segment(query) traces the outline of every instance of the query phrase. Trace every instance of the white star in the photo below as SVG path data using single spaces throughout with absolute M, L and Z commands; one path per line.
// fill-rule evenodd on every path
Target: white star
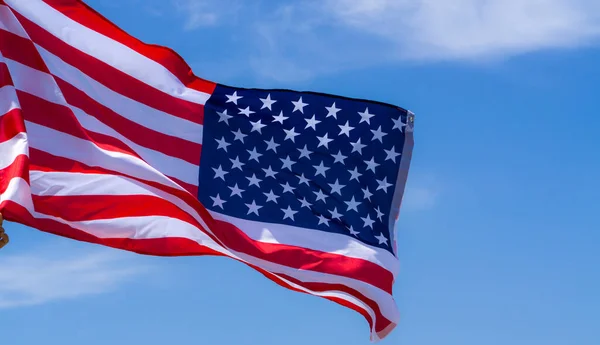
M 361 219 L 362 219 L 364 223 L 364 227 L 371 227 L 369 228 L 373 229 L 373 223 L 376 222 L 369 217 L 371 216 L 367 214 L 367 217 L 363 218 L 362 216 Z
M 379 221 L 382 221 L 382 217 L 384 216 L 384 212 L 383 214 L 378 206 L 375 210 L 377 213 L 377 219 L 378 217 Z
M 373 158 L 369 161 L 364 161 L 367 165 L 367 170 L 369 170 L 373 171 L 374 174 L 375 172 L 376 167 L 380 165 L 374 161 L 374 158 Z
M 373 135 L 372 141 L 377 140 L 379 140 L 382 144 L 383 140 L 383 137 L 388 134 L 382 131 L 381 130 L 381 126 L 382 128 L 381 124 L 377 130 L 372 130 L 370 131 L 374 134 Z
M 223 209 L 224 209 L 223 205 L 226 201 L 221 199 L 219 194 L 218 193 L 216 197 L 211 197 L 211 198 L 213 201 L 213 207 L 217 206 Z
M 314 130 L 316 130 L 316 125 L 322 121 L 316 120 L 315 115 L 312 115 L 314 116 L 310 119 L 304 119 L 307 123 L 305 129 L 311 128 Z
M 395 129 L 399 129 L 401 133 L 402 131 L 403 133 L 403 129 L 406 125 L 403 121 L 402 123 L 402 118 L 400 115 L 399 118 L 394 120 L 393 118 L 392 121 L 394 122 L 394 126 L 393 126 L 392 130 Z
M 273 116 L 274 119 L 273 122 L 278 122 L 282 124 L 284 120 L 288 119 L 288 117 L 283 116 L 283 111 L 281 111 L 279 115 L 280 116 Z
M 218 145 L 217 151 L 219 149 L 223 149 L 226 153 L 227 151 L 227 147 L 231 145 L 225 141 L 224 137 L 222 137 L 221 140 L 215 139 L 217 141 Z
M 226 108 L 223 112 L 217 112 L 217 113 L 219 116 L 219 124 L 220 122 L 224 122 L 228 125 L 229 125 L 228 120 L 232 118 L 234 116 L 228 115 L 227 110 Z
M 315 176 L 320 175 L 324 176 L 326 179 L 326 171 L 330 169 L 329 167 L 324 166 L 323 162 L 321 162 L 319 166 L 312 166 L 316 169 Z
M 347 121 L 345 125 L 338 125 L 340 128 L 340 133 L 338 134 L 339 136 L 344 135 L 346 135 L 348 138 L 350 135 L 350 131 L 354 129 L 354 127 L 349 126 L 349 121 Z
M 350 225 L 350 229 L 349 227 L 348 229 L 351 235 L 358 237 L 358 235 L 361 233 L 359 232 L 354 230 L 352 225 L 351 227 Z
M 279 159 L 281 160 L 283 164 L 281 170 L 282 168 L 282 170 L 287 168 L 288 170 L 292 171 L 292 165 L 296 163 L 290 159 L 289 154 L 286 159 Z
M 259 183 L 263 180 L 257 178 L 255 174 L 254 173 L 252 177 L 246 177 L 249 181 L 249 186 L 255 185 L 256 186 L 260 188 L 260 187 Z
M 254 147 L 252 151 L 248 150 L 246 150 L 250 155 L 249 160 L 254 160 L 260 163 L 258 158 L 262 156 L 262 154 L 258 153 L 256 149 Z
M 368 106 L 365 111 L 361 113 L 360 111 L 359 114 L 361 117 L 361 121 L 358 123 L 366 122 L 369 124 L 370 124 L 370 120 L 374 115 L 375 114 L 370 114 L 369 111 Z
M 337 178 L 334 184 L 328 184 L 331 188 L 331 194 L 338 193 L 336 194 L 342 195 L 341 190 L 341 189 L 346 186 L 344 185 L 339 184 L 339 182 Z
M 231 198 L 232 197 L 235 195 L 237 195 L 242 198 L 242 197 L 241 193 L 245 191 L 245 190 L 238 188 L 238 184 L 236 183 L 234 187 L 227 187 L 232 190 Z
M 387 182 L 387 177 L 383 177 L 385 178 L 382 180 L 376 180 L 378 184 L 377 192 L 379 190 L 384 190 L 387 194 L 387 189 L 391 186 L 393 185 Z
M 357 212 L 359 212 L 358 211 L 357 207 L 362 203 L 355 201 L 355 197 L 353 196 L 351 200 L 344 203 L 346 203 L 348 207 L 347 211 L 353 210 Z
M 275 194 L 274 194 L 272 190 L 271 189 L 270 193 L 262 193 L 267 197 L 267 201 L 265 202 L 273 201 L 271 202 L 277 203 L 277 199 L 280 197 Z
M 319 145 L 317 147 L 325 146 L 326 149 L 328 149 L 328 144 L 334 139 L 329 139 L 328 137 L 328 133 L 325 133 L 325 135 L 321 137 L 317 137 L 319 141 Z
M 307 149 L 307 145 L 305 145 L 303 149 L 298 149 L 296 150 L 300 151 L 300 157 L 298 159 L 305 157 L 310 160 L 310 155 L 313 152 Z
M 364 189 L 360 189 L 362 190 L 364 194 L 364 198 L 370 201 L 370 197 L 374 195 L 369 191 L 369 189 L 367 185 Z
M 378 241 L 380 245 L 383 244 L 387 245 L 388 240 L 387 239 L 383 234 L 384 233 L 380 233 L 380 235 L 379 236 L 375 236 L 375 237 Z
M 249 213 L 255 213 L 258 217 L 259 213 L 259 209 L 263 207 L 258 205 L 257 205 L 253 199 L 252 204 L 245 204 L 249 209 L 247 215 L 251 214 Z
M 326 107 L 326 108 L 328 112 L 327 117 L 333 116 L 336 120 L 337 118 L 337 114 L 341 109 L 336 108 L 336 104 L 335 101 L 331 107 Z
M 303 183 L 309 186 L 309 179 L 307 179 L 304 175 L 304 174 L 299 175 L 301 176 L 296 176 L 299 178 L 299 182 L 298 185 L 303 184 Z
M 274 142 L 274 138 L 273 137 L 269 140 L 271 141 L 264 141 L 267 145 L 267 151 L 269 150 L 273 150 L 276 154 L 277 152 L 276 150 L 277 148 L 279 146 L 281 145 Z
M 316 198 L 315 202 L 320 201 L 322 201 L 326 203 L 326 195 L 320 190 L 319 190 L 316 192 L 313 191 L 314 194 L 316 194 Z
M 261 108 L 261 110 L 265 108 L 267 108 L 270 110 L 272 110 L 272 105 L 277 102 L 276 100 L 272 100 L 270 96 L 270 94 L 268 94 L 267 98 L 264 99 L 260 98 L 260 99 L 263 104 Z
M 294 188 L 289 185 L 289 181 L 288 183 L 287 181 L 285 185 L 281 184 L 281 185 L 283 189 L 283 193 L 284 193 L 288 192 L 292 194 L 295 193 L 292 191 L 296 188 Z
M 319 218 L 319 222 L 318 225 L 324 224 L 328 226 L 329 226 L 329 219 L 328 219 L 322 215 L 319 215 L 318 218 Z
M 352 153 L 357 152 L 359 152 L 359 154 L 362 154 L 362 149 L 368 145 L 361 144 L 361 140 L 360 138 L 356 141 L 358 142 L 352 143 L 351 141 L 350 145 L 351 144 L 353 148 Z
M 297 101 L 296 102 L 292 101 L 293 105 L 294 103 L 294 108 L 293 112 L 298 111 L 300 111 L 302 114 L 303 112 L 304 107 L 308 105 L 307 103 L 303 103 L 302 97 L 299 97 L 301 98 Z
M 237 95 L 237 91 L 236 91 L 231 95 L 227 95 L 225 96 L 229 99 L 225 102 L 227 103 L 231 103 L 229 102 L 236 104 L 234 105 L 238 105 L 237 101 L 242 98 L 243 98 L 243 96 L 239 96 Z
M 237 140 L 242 141 L 240 142 L 244 143 L 244 139 L 247 135 L 242 133 L 240 129 L 238 129 L 237 132 L 232 132 L 234 135 L 235 136 L 234 141 Z
M 249 122 L 252 124 L 252 128 L 251 132 L 256 131 L 262 134 L 262 128 L 266 126 L 267 125 L 262 124 L 261 120 L 259 119 L 258 121 L 254 122 Z
M 271 177 L 275 179 L 276 179 L 275 174 L 278 172 L 273 171 L 270 165 L 267 169 L 262 169 L 265 173 L 265 177 Z
M 334 155 L 333 156 L 335 160 L 334 163 L 339 163 L 337 162 L 344 164 L 344 160 L 348 157 L 341 153 L 341 150 L 339 150 L 338 154 Z
M 354 179 L 359 182 L 360 182 L 358 178 L 363 175 L 360 172 L 359 174 L 357 167 L 354 167 L 356 168 L 352 171 L 349 170 L 349 172 L 351 175 L 350 181 L 354 180 Z
M 235 156 L 237 157 L 234 159 L 230 159 L 230 160 L 232 163 L 232 168 L 230 169 L 236 169 L 236 168 L 243 171 L 242 166 L 243 168 L 244 163 L 243 163 L 239 161 L 239 157 Z
M 309 203 L 306 199 L 307 198 L 303 198 L 303 200 L 299 200 L 301 203 L 302 204 L 301 207 L 305 207 L 309 209 L 313 205 Z
M 285 220 L 287 218 L 292 219 L 290 220 L 294 221 L 294 216 L 298 211 L 293 211 L 289 205 L 287 209 L 281 209 L 284 213 L 283 219 Z
M 329 211 L 331 214 L 331 219 L 336 219 L 341 220 L 342 214 L 341 214 L 337 212 L 337 208 L 333 208 L 335 209 L 333 211 Z
M 284 129 L 285 134 L 286 132 L 286 136 L 284 140 L 288 140 L 289 139 L 293 142 L 295 143 L 295 137 L 299 135 L 299 133 L 295 132 L 294 128 L 289 129 L 291 130 L 286 130 Z
M 395 150 L 395 146 L 394 146 L 390 149 L 392 150 L 383 150 L 385 151 L 387 155 L 386 160 L 392 160 L 395 164 L 396 162 L 396 158 L 402 154 L 396 152 Z
M 244 109 L 240 108 L 238 108 L 240 114 L 243 114 L 247 116 L 248 117 L 250 117 L 251 114 L 256 113 L 253 111 L 251 111 L 249 106 Z
M 225 176 L 228 172 L 223 170 L 221 166 L 220 164 L 218 168 L 211 168 L 214 170 L 215 174 L 214 180 L 215 179 L 220 178 L 225 181 Z

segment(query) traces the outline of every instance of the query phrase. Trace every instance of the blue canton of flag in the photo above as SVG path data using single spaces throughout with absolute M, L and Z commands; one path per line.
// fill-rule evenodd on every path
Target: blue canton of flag
M 385 249 L 395 254 L 393 231 L 404 189 L 412 148 L 413 115 L 409 111 L 388 104 L 315 93 L 283 90 L 242 89 L 218 85 L 205 107 L 203 147 L 200 166 L 199 199 L 208 210 L 231 217 L 265 223 L 290 225 L 305 231 L 324 231 L 351 236 L 369 245 Z

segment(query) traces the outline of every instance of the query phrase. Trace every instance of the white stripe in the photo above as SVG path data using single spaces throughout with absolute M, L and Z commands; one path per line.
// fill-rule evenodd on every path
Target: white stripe
M 155 88 L 175 97 L 203 105 L 211 95 L 188 88 L 169 71 L 165 67 L 120 43 L 84 26 L 62 14 L 40 0 L 4 0 L 14 10 L 63 41 L 75 48 L 102 61 L 123 72 Z
M 144 147 L 133 142 L 88 114 L 77 108 L 67 104 L 60 90 L 51 75 L 37 70 L 7 58 L 6 62 L 9 67 L 16 88 L 21 91 L 25 92 L 45 100 L 49 102 L 65 106 L 71 109 L 76 117 L 84 128 L 94 132 L 108 135 L 117 138 L 125 143 L 129 146 L 137 153 L 150 165 L 167 175 L 178 179 L 192 185 L 198 185 L 198 176 L 199 170 L 198 166 L 182 160 Z
M 14 87 L 18 90 L 31 94 L 56 104 L 65 105 L 66 101 L 58 86 L 52 76 L 48 74 L 25 65 L 11 59 L 5 58 L 5 62 L 7 65 L 13 81 Z
M 0 88 L 0 117 L 15 109 L 19 109 L 20 107 L 16 93 L 15 88 L 11 85 L 7 85 Z
M 279 244 L 296 246 L 323 252 L 328 252 L 354 258 L 362 259 L 383 267 L 394 274 L 393 269 L 398 267 L 398 262 L 389 252 L 376 248 L 369 247 L 358 241 L 342 235 L 282 225 L 277 225 L 254 222 L 224 216 L 210 212 L 217 219 L 227 221 L 233 224 L 255 241 L 272 244 Z M 33 193 L 40 196 L 95 195 L 145 195 L 158 197 L 168 201 L 200 222 L 203 221 L 195 209 L 176 196 L 128 178 L 103 174 L 96 174 L 61 172 L 49 172 L 31 171 L 31 177 Z M 314 232 L 308 236 L 307 232 Z
M 126 154 L 105 150 L 100 148 L 90 141 L 82 139 L 54 130 L 50 128 L 27 121 L 25 122 L 30 141 L 30 147 L 40 150 L 59 157 L 63 157 L 80 162 L 92 167 L 96 166 L 142 179 L 156 182 L 164 185 L 183 190 L 180 186 L 149 165 L 138 158 Z
M 169 194 L 126 178 L 109 175 L 76 173 L 31 171 L 32 194 L 42 196 L 69 196 L 112 195 L 116 196 L 123 195 L 146 195 L 158 197 L 170 202 L 198 220 L 199 216 L 191 207 Z M 79 224 L 94 225 L 94 236 L 105 238 L 121 237 L 130 238 L 147 238 L 182 237 L 194 240 L 201 244 L 206 246 L 206 239 L 212 241 L 208 236 L 193 225 L 179 219 L 161 216 L 153 217 L 133 217 L 68 223 L 73 227 L 82 228 Z M 308 282 L 318 282 L 321 280 L 310 280 L 314 272 L 298 270 L 298 274 L 293 276 Z M 267 268 L 280 266 L 261 259 L 261 267 Z M 245 254 L 235 253 L 239 257 L 248 260 L 253 258 Z M 362 282 L 366 288 L 372 285 Z M 337 281 L 328 281 L 332 283 L 342 283 Z M 289 274 L 289 271 L 279 272 Z M 385 294 L 390 295 L 381 290 L 377 289 Z M 125 223 L 130 225 L 124 228 Z
M 319 292 L 308 289 L 302 286 L 288 280 L 282 277 L 277 274 L 274 275 L 291 286 L 299 290 L 316 296 L 323 297 L 332 297 L 344 300 L 359 307 L 367 312 L 373 322 L 371 329 L 371 333 L 372 339 L 379 340 L 378 336 L 375 329 L 376 325 L 376 319 L 375 312 L 366 304 L 356 297 L 345 292 L 333 290 L 323 292 Z
M 311 229 L 302 228 L 281 224 L 272 224 L 259 222 L 232 217 L 208 210 L 215 219 L 228 222 L 234 225 L 245 233 L 254 240 L 265 243 L 290 245 L 326 252 L 342 255 L 349 257 L 363 259 L 372 262 L 387 269 L 395 276 L 399 268 L 399 261 L 389 252 L 379 248 L 369 246 L 348 236 Z
M 91 98 L 120 115 L 147 128 L 163 134 L 184 139 L 198 144 L 202 143 L 203 126 L 199 124 L 168 114 L 131 99 L 111 90 L 37 45 L 35 45 L 51 73 L 67 82 L 87 95 Z M 44 99 L 60 104 L 67 104 L 63 96 L 52 76 L 12 60 L 6 59 L 17 89 L 25 87 L 30 91 L 22 90 L 34 94 L 33 90 L 45 94 Z M 24 85 L 17 86 L 17 79 L 19 83 Z M 58 93 L 53 96 L 49 93 Z M 39 78 L 40 83 L 36 83 Z
M 199 175 L 199 166 L 180 159 L 175 157 L 170 156 L 158 151 L 153 150 L 133 142 L 110 127 L 101 122 L 93 116 L 89 115 L 82 110 L 73 106 L 69 106 L 78 120 L 82 127 L 90 131 L 107 135 L 118 139 L 127 145 L 132 149 L 145 161 L 150 165 L 154 167 L 165 175 L 176 178 L 184 182 L 197 186 Z
M 0 5 L 0 29 L 10 32 L 16 35 L 27 39 L 29 38 L 27 34 L 24 30 L 22 26 L 14 15 L 6 5 Z
M 28 155 L 28 147 L 27 134 L 22 132 L 8 140 L 4 142 L 0 143 L 0 169 L 4 169 L 12 164 L 19 155 Z
M 11 179 L 5 192 L 0 195 L 0 203 L 9 200 L 14 202 L 26 208 L 29 212 L 33 212 L 34 208 L 30 192 L 30 187 L 25 180 L 19 177 L 16 177 Z
M 78 221 L 67 221 L 63 219 L 48 215 L 36 213 L 36 218 L 46 218 L 55 220 L 100 238 L 114 238 L 153 239 L 171 237 L 187 238 L 212 249 L 216 250 L 222 247 L 214 242 L 211 238 L 194 226 L 176 218 L 160 216 L 128 217 L 100 220 Z M 376 287 L 361 281 L 341 276 L 292 268 L 260 259 L 238 252 L 227 250 L 234 256 L 252 264 L 273 272 L 287 275 L 304 282 L 339 284 L 349 287 L 358 291 L 366 297 L 378 303 L 384 316 L 391 321 L 398 320 L 398 316 L 393 297 L 388 293 Z M 32 180 L 32 189 L 34 183 Z

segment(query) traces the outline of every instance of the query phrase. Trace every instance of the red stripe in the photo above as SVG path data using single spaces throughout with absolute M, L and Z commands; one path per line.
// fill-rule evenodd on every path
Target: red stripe
M 3 169 L 0 169 L 0 194 L 5 192 L 11 179 L 18 177 L 23 179 L 29 183 L 29 158 L 25 155 L 18 155 L 15 159 L 11 164 Z
M 174 218 L 184 221 L 198 228 L 202 227 L 193 217 L 169 202 L 158 197 L 142 195 L 105 195 L 83 196 L 71 195 L 67 196 L 33 196 L 36 208 L 39 212 L 72 221 L 82 221 L 98 219 L 113 219 L 123 217 L 163 216 Z M 290 267 L 324 273 L 342 275 L 372 284 L 383 280 L 380 277 L 391 274 L 379 266 L 367 261 L 288 245 L 262 243 L 254 241 L 248 237 L 239 229 L 226 222 L 217 222 L 224 234 L 231 234 L 230 238 L 224 239 L 224 244 L 236 251 Z M 78 204 L 77 208 L 69 207 Z
M 174 97 L 154 88 L 103 62 L 69 45 L 19 14 L 15 14 L 32 40 L 64 61 L 105 86 L 120 94 L 161 111 L 199 124 L 203 123 L 204 106 Z M 25 44 L 13 38 L 14 44 Z M 23 38 L 16 36 L 21 41 L 29 41 Z
M 156 45 L 146 44 L 130 35 L 111 22 L 93 9 L 81 1 L 75 0 L 45 0 L 44 2 L 71 19 L 87 27 L 126 46 L 144 56 L 162 65 L 180 80 L 186 86 L 193 89 L 210 94 L 214 91 L 216 84 L 212 82 L 199 78 L 193 74 L 192 70 L 182 57 L 170 48 Z
M 239 229 L 229 223 L 215 220 L 207 213 L 202 205 L 195 199 L 190 199 L 188 194 L 183 200 L 200 214 L 204 213 L 203 218 L 215 235 L 223 245 L 235 251 L 290 267 L 305 270 L 340 275 L 366 282 L 391 294 L 393 280 L 393 275 L 386 269 L 369 261 L 288 245 L 257 242 L 249 237 Z M 36 204 L 36 207 L 48 207 L 48 212 L 65 217 L 74 217 L 73 220 L 84 220 L 92 217 L 92 213 L 102 207 L 102 219 L 122 217 L 124 213 L 130 216 L 138 216 L 159 215 L 178 218 L 200 228 L 202 227 L 197 221 L 178 208 L 164 205 L 165 201 L 152 197 L 142 198 L 144 207 L 138 207 L 141 203 L 127 203 L 129 197 L 115 196 L 97 196 L 102 201 L 95 201 L 91 198 L 83 197 L 80 201 L 77 196 L 66 196 L 53 198 L 56 210 L 48 202 L 46 206 Z M 58 160 L 49 155 L 38 150 L 32 150 L 30 154 L 32 161 L 32 170 L 113 174 L 103 169 L 89 168 L 80 163 L 62 158 Z M 172 188 L 154 184 L 155 187 L 181 198 L 181 192 L 174 194 Z M 67 207 L 73 204 L 79 205 L 78 210 Z M 45 209 L 40 208 L 40 212 L 46 213 Z M 142 183 L 147 182 L 133 178 Z M 102 203 L 109 206 L 101 207 Z M 157 205 L 150 205 L 153 201 Z
M 190 163 L 198 165 L 200 161 L 201 145 L 156 131 L 143 126 L 122 116 L 96 101 L 89 96 L 58 77 L 54 76 L 55 81 L 69 104 L 82 110 L 105 124 L 138 145 L 184 160 Z M 32 42 L 5 31 L 0 30 L 1 35 L 15 37 L 21 40 L 17 46 L 9 46 L 10 59 L 16 61 L 36 70 L 48 73 L 46 66 Z M 8 68 L 5 68 L 9 76 Z
M 359 299 L 369 307 L 372 309 L 375 314 L 377 321 L 376 328 L 376 332 L 382 331 L 393 323 L 383 315 L 379 306 L 376 302 L 364 296 L 358 291 L 341 284 L 335 284 L 314 282 L 306 283 L 287 275 L 277 274 L 281 277 L 295 284 L 306 287 L 315 292 L 323 292 L 335 290 L 347 293 Z M 346 306 L 356 310 L 365 316 L 366 319 L 370 319 L 370 315 L 364 310 L 342 299 L 340 304 L 346 303 Z
M 122 116 L 96 101 L 83 92 L 74 87 L 60 78 L 54 77 L 68 104 L 80 109 L 89 115 L 94 117 L 133 142 L 137 144 L 162 153 L 166 155 L 184 160 L 195 165 L 199 165 L 201 152 L 201 145 L 179 138 L 163 134 L 143 126 Z
M 362 281 L 377 287 L 392 294 L 393 276 L 389 271 L 378 265 L 366 260 L 341 255 L 318 251 L 296 246 L 258 242 L 250 238 L 241 230 L 230 223 L 214 220 L 213 226 L 209 226 L 228 248 L 259 258 L 298 269 L 338 275 Z
M 55 156 L 43 151 L 34 148 L 30 148 L 31 168 L 33 170 L 52 172 L 52 171 L 63 172 L 85 173 L 96 174 L 102 174 L 125 177 L 155 188 L 163 191 L 177 197 L 196 210 L 201 205 L 195 196 L 186 191 L 163 185 L 157 182 L 145 180 L 140 178 L 100 167 L 91 167 L 80 162 L 62 157 Z
M 33 218 L 29 212 L 22 206 L 11 201 L 5 201 L 0 204 L 0 210 L 8 221 L 15 221 L 42 231 L 77 240 L 130 251 L 142 254 L 160 256 L 207 255 L 224 256 L 220 253 L 212 250 L 186 238 L 135 239 L 105 239 L 99 238 L 54 220 Z M 298 292 L 307 293 L 286 283 L 279 276 L 301 286 L 314 291 L 325 291 L 339 290 L 343 287 L 347 292 L 370 306 L 374 303 L 355 290 L 333 284 L 319 283 L 304 283 L 288 276 L 274 274 L 254 265 L 246 264 L 281 286 Z M 361 308 L 344 300 L 332 297 L 324 297 L 330 300 L 359 312 L 372 325 L 373 321 L 368 313 Z M 384 329 L 392 323 L 380 314 L 376 312 L 377 319 L 375 321 L 377 331 Z
M 7 86 L 9 85 L 12 86 L 14 85 L 11 76 L 10 72 L 8 69 L 8 67 L 4 62 L 0 61 L 0 87 Z
M 31 122 L 89 141 L 101 148 L 105 150 L 126 154 L 138 158 L 142 160 L 140 156 L 131 148 L 116 138 L 84 129 L 79 123 L 76 117 L 68 107 L 53 103 L 24 92 L 17 90 L 17 94 L 20 101 L 24 119 Z
M 175 205 L 164 199 L 155 196 L 145 195 L 54 195 L 45 196 L 33 195 L 36 209 L 45 214 L 63 218 L 69 221 L 80 221 L 110 219 L 126 217 L 163 216 L 179 219 L 200 228 L 200 226 L 193 217 L 185 212 Z M 77 204 L 76 208 L 69 206 Z
M 11 139 L 20 133 L 26 132 L 25 126 L 22 118 L 20 109 L 14 109 L 0 117 L 0 143 L 7 141 Z
M 0 204 L 0 212 L 2 212 L 6 220 L 20 223 L 37 229 L 46 232 L 80 241 L 94 243 L 106 246 L 147 255 L 160 256 L 186 256 L 209 255 L 222 256 L 222 254 L 186 238 L 173 237 L 156 239 L 140 239 L 114 238 L 106 239 L 97 237 L 59 222 L 49 219 L 35 218 L 22 206 L 11 201 L 5 201 Z
M 307 294 L 307 292 L 297 288 L 284 281 L 283 279 L 290 281 L 290 282 L 315 292 L 342 291 L 347 293 L 371 307 L 377 319 L 373 320 L 371 316 L 366 310 L 361 307 L 340 298 L 332 297 L 322 297 L 356 311 L 362 315 L 367 321 L 372 329 L 374 321 L 376 332 L 384 332 L 388 331 L 396 325 L 390 321 L 381 314 L 378 304 L 374 301 L 367 298 L 359 292 L 355 290 L 339 284 L 318 283 L 303 282 L 289 276 L 281 274 L 274 274 L 256 266 L 248 264 L 251 267 L 255 269 L 279 285 L 294 291 Z
M 2 55 L 6 58 L 17 61 L 23 64 L 44 72 L 49 73 L 49 71 L 43 60 L 39 54 L 32 41 L 23 38 L 7 31 L 0 29 L 0 51 L 2 51 Z
M 70 109 L 64 106 L 49 102 L 35 96 L 19 91 L 17 91 L 18 96 L 21 101 L 23 114 L 25 120 L 32 122 L 93 143 L 100 148 L 108 151 L 126 154 L 144 161 L 134 150 L 124 143 L 114 137 L 90 131 L 82 127 Z M 193 195 L 197 195 L 198 187 L 170 176 L 166 176 L 171 180 Z

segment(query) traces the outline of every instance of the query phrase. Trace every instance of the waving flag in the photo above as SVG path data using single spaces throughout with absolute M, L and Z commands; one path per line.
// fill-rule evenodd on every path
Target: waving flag
M 61 236 L 144 254 L 166 256 L 197 255 L 222 255 L 245 263 L 279 284 L 290 289 L 326 298 L 360 312 L 370 323 L 372 341 L 386 337 L 400 319 L 391 291 L 398 266 L 394 229 L 406 181 L 413 144 L 413 114 L 401 108 L 381 103 L 309 92 L 235 88 L 197 78 L 179 55 L 166 48 L 142 43 L 114 25 L 79 0 L 0 0 L 0 210 L 7 219 Z

